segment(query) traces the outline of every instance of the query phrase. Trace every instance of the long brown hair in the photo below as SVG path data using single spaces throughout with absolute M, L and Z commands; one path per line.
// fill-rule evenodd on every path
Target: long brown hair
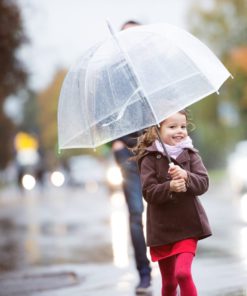
M 130 150 L 135 154 L 134 159 L 137 160 L 142 157 L 142 156 L 145 152 L 146 148 L 150 146 L 157 138 L 158 140 L 157 132 L 155 126 L 150 126 L 152 127 L 147 128 L 142 135 L 137 138 L 137 145 Z M 190 131 L 194 130 L 195 126 L 191 120 L 190 112 L 188 109 L 184 109 L 178 112 L 186 116 L 187 126 L 187 128 L 190 127 L 189 130 Z

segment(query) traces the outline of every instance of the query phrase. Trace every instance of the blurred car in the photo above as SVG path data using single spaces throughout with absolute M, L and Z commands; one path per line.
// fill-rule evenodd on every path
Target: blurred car
M 68 162 L 69 174 L 69 185 L 74 186 L 80 186 L 86 189 L 91 189 L 95 188 L 95 190 L 97 190 L 99 186 L 105 183 L 105 168 L 103 164 L 96 158 L 90 155 L 81 155 L 79 156 L 74 156 L 70 158 Z
M 233 153 L 229 155 L 228 162 L 228 172 L 232 188 L 236 194 L 242 194 L 246 192 L 247 192 L 247 140 L 243 141 L 241 141 L 236 144 L 235 149 Z
M 110 162 L 109 162 L 106 173 L 106 180 L 108 189 L 110 193 L 115 193 L 113 192 L 118 191 L 122 190 L 122 187 L 123 179 L 120 167 L 114 162 L 116 161 L 112 161 Z
M 44 174 L 43 163 L 40 155 L 38 150 L 35 148 L 24 148 L 26 149 L 21 149 L 17 150 L 16 155 L 17 178 L 17 183 L 19 187 L 20 190 L 26 189 L 27 190 L 31 190 L 36 186 L 37 182 L 43 185 L 43 180 Z
M 81 155 L 79 156 L 74 156 L 70 158 L 68 162 L 69 174 L 69 178 L 68 183 L 72 186 L 80 186 L 89 191 L 96 191 L 101 186 L 106 186 L 109 190 L 111 192 L 119 189 L 122 183 L 122 177 L 120 169 L 115 163 L 114 161 L 110 160 L 101 161 L 95 157 L 88 155 Z

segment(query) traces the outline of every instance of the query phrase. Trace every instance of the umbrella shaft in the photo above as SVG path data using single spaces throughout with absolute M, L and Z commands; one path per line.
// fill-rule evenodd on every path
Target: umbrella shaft
M 165 154 L 167 157 L 169 164 L 173 163 L 172 162 L 170 157 L 164 144 L 161 138 L 161 136 L 158 128 L 156 124 L 155 126 L 155 129 L 158 136 L 158 138 L 161 144 Z

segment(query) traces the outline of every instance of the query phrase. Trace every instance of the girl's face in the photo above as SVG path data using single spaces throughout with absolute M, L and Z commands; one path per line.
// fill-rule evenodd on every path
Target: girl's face
M 177 144 L 184 140 L 188 135 L 187 128 L 187 124 L 186 117 L 184 114 L 180 113 L 176 113 L 165 120 L 161 123 L 160 129 L 161 137 L 165 144 L 172 145 L 172 146 Z

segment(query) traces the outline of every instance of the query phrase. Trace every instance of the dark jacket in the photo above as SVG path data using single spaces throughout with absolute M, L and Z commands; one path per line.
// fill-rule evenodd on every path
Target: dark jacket
M 138 160 L 141 178 L 143 195 L 147 203 L 147 246 L 156 246 L 173 243 L 182 239 L 191 238 L 203 239 L 211 235 L 211 231 L 206 214 L 197 196 L 201 195 L 207 191 L 209 183 L 207 171 L 196 149 L 186 149 L 178 156 L 176 160 L 172 159 L 175 164 L 179 165 L 188 172 L 187 192 L 178 193 L 170 192 L 170 177 L 168 173 L 169 164 L 166 156 L 157 150 L 156 145 L 154 144 L 146 149 L 146 153 Z
M 115 159 L 117 163 L 120 167 L 124 166 L 131 167 L 135 167 L 136 172 L 138 173 L 138 169 L 135 161 L 128 161 L 130 158 L 134 156 L 134 155 L 129 148 L 132 148 L 137 145 L 137 139 L 143 132 L 144 131 L 139 131 L 127 135 L 117 139 L 112 142 L 112 143 L 117 140 L 120 141 L 122 141 L 125 145 L 125 147 L 124 148 L 120 150 L 116 150 L 113 152 L 114 154 Z
M 122 137 L 116 140 L 119 140 L 123 142 L 124 142 L 124 143 L 128 148 L 132 148 L 137 145 L 137 138 L 142 135 L 143 131 L 137 131 L 139 132 L 135 132 Z

